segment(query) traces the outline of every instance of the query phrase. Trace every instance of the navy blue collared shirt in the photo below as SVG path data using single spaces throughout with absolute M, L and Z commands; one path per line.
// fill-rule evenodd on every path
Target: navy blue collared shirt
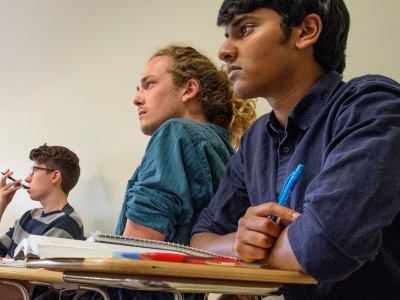
M 288 206 L 302 214 L 289 227 L 288 238 L 295 257 L 306 272 L 318 280 L 318 285 L 285 285 L 284 290 L 285 299 L 395 299 L 400 287 L 400 84 L 383 76 L 369 75 L 344 83 L 338 73 L 332 72 L 325 75 L 294 108 L 290 114 L 285 129 L 280 126 L 273 112 L 260 117 L 247 131 L 242 138 L 239 150 L 229 161 L 225 177 L 211 203 L 202 213 L 192 233 L 213 232 L 221 235 L 237 231 L 237 223 L 249 207 L 276 200 L 286 178 L 301 162 L 304 166 L 303 172 L 291 195 Z

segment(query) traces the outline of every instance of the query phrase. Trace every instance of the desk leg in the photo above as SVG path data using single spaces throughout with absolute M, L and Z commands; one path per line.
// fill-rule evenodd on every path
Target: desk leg
M 1 285 L 2 284 L 14 286 L 18 288 L 21 292 L 23 295 L 23 299 L 25 300 L 29 300 L 31 299 L 30 294 L 26 288 L 21 284 L 17 282 L 4 280 L 0 280 Z
M 184 295 L 182 293 L 178 292 L 173 292 L 174 298 L 176 300 L 184 300 Z M 208 300 L 208 294 L 204 294 L 204 300 Z
M 173 292 L 174 298 L 176 300 L 184 300 L 184 295 L 183 297 L 182 293 L 178 292 Z
M 93 291 L 98 293 L 102 296 L 104 300 L 110 300 L 110 298 L 106 289 L 98 286 L 97 286 L 79 285 L 79 289 L 90 291 Z

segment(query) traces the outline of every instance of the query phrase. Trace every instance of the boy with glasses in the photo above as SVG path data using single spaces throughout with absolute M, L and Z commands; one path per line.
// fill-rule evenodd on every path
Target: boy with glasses
M 28 183 L 27 191 L 31 199 L 40 202 L 42 208 L 35 208 L 24 213 L 22 217 L 14 223 L 14 225 L 7 233 L 0 237 L 0 257 L 13 257 L 15 249 L 23 238 L 27 238 L 31 234 L 76 239 L 84 239 L 83 225 L 81 219 L 68 202 L 67 198 L 69 193 L 78 181 L 80 174 L 79 159 L 76 154 L 64 147 L 60 146 L 48 146 L 44 145 L 34 149 L 30 153 L 29 157 L 33 162 L 29 175 L 24 179 Z M 9 203 L 11 202 L 17 190 L 22 187 L 21 180 L 16 180 L 7 184 L 6 179 L 14 173 L 8 168 L 0 179 L 0 220 Z
M 13 257 L 15 249 L 22 240 L 32 234 L 83 240 L 84 236 L 83 223 L 79 216 L 70 205 L 67 198 L 69 193 L 75 186 L 78 181 L 80 173 L 79 159 L 75 153 L 64 147 L 60 146 L 48 146 L 45 144 L 36 149 L 31 150 L 29 157 L 33 162 L 29 174 L 25 179 L 28 185 L 22 185 L 20 179 L 14 181 L 7 184 L 5 179 L 9 178 L 14 173 L 7 168 L 0 180 L 0 220 L 5 210 L 18 189 L 25 187 L 32 200 L 39 201 L 42 207 L 33 209 L 24 213 L 21 218 L 15 221 L 14 225 L 7 233 L 0 237 L 0 257 Z M 23 295 L 16 287 L 5 285 L 0 285 L 0 293 L 3 299 L 22 299 Z M 20 282 L 32 293 L 34 297 L 43 293 L 48 288 L 39 286 L 37 288 L 33 285 L 27 282 Z

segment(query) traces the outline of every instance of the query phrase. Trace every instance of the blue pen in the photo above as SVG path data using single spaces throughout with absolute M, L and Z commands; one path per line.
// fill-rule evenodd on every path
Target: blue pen
M 301 164 L 299 164 L 295 171 L 294 171 L 290 174 L 286 180 L 281 192 L 278 198 L 278 204 L 284 206 L 286 206 L 288 201 L 290 197 L 290 195 L 296 184 L 302 172 L 304 166 Z M 275 216 L 271 216 L 271 221 L 272 219 L 275 223 L 277 219 L 277 217 Z
M 112 257 L 115 258 L 124 258 L 133 259 L 142 260 L 141 253 L 133 252 L 125 252 L 115 251 L 112 253 Z

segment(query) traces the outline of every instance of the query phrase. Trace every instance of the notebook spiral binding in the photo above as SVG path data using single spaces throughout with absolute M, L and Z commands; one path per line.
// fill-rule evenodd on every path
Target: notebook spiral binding
M 115 244 L 134 246 L 139 247 L 143 247 L 161 250 L 164 250 L 180 252 L 188 255 L 203 256 L 223 257 L 227 257 L 211 252 L 196 248 L 180 244 L 162 241 L 145 239 L 109 234 L 99 232 L 101 231 L 91 232 L 91 239 L 95 242 L 99 242 Z M 235 259 L 239 261 L 239 259 L 235 257 L 229 257 Z

